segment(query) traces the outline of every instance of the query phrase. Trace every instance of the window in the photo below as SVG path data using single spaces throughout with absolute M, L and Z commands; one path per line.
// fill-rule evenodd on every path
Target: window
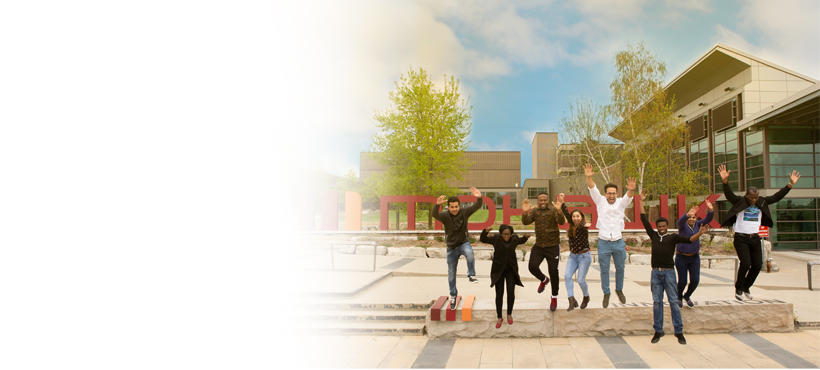
M 763 145 L 762 141 L 763 135 L 763 131 L 758 131 L 754 132 L 745 132 L 745 139 L 746 150 L 745 157 L 746 179 L 746 188 L 752 187 L 763 188 L 765 187 L 764 180 L 764 170 Z
M 781 188 L 789 182 L 789 174 L 793 171 L 798 171 L 801 177 L 794 187 L 799 188 L 809 188 L 820 187 L 820 159 L 820 153 L 817 149 L 820 145 L 820 129 L 803 126 L 775 126 L 769 128 L 769 167 L 770 175 L 769 184 L 771 188 Z
M 717 169 L 721 165 L 725 165 L 730 172 L 729 181 L 729 186 L 733 189 L 738 189 L 738 141 L 738 136 L 735 128 L 719 132 L 713 133 L 714 139 L 714 179 L 714 189 L 715 193 L 722 193 L 722 180 Z
M 709 157 L 708 138 L 704 138 L 704 139 L 696 141 L 690 144 L 690 157 L 689 164 L 691 169 L 700 171 L 709 175 Z M 700 181 L 708 188 L 708 176 Z
M 527 199 L 531 199 L 532 200 L 537 199 L 538 194 L 542 192 L 550 193 L 548 188 L 528 188 L 528 190 Z
M 820 215 L 818 209 L 820 205 L 820 199 L 814 198 L 788 198 L 771 205 L 772 216 L 775 226 L 772 230 L 773 249 L 780 250 L 807 249 L 818 249 L 818 245 L 820 225 L 818 221 Z

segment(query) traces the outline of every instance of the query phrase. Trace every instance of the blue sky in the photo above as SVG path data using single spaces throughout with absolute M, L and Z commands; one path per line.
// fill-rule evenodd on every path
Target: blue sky
M 470 150 L 521 150 L 522 180 L 531 176 L 531 138 L 535 131 L 558 131 L 559 122 L 572 103 L 582 96 L 601 104 L 609 103 L 609 84 L 615 72 L 611 62 L 615 53 L 641 41 L 667 64 L 669 81 L 719 42 L 816 78 L 820 76 L 820 3 L 813 1 L 770 2 L 766 1 L 625 1 L 587 0 L 570 2 L 546 1 L 460 1 L 374 2 L 312 3 L 304 12 L 310 19 L 290 19 L 298 30 L 292 34 L 302 56 L 295 66 L 307 80 L 317 85 L 303 90 L 301 98 L 316 99 L 320 110 L 305 107 L 306 114 L 296 118 L 317 128 L 316 140 L 304 157 L 336 176 L 359 168 L 359 152 L 368 149 L 376 129 L 372 121 L 373 111 L 388 108 L 388 92 L 394 89 L 393 82 L 410 68 L 423 68 L 432 74 L 439 87 L 445 73 L 461 80 L 461 93 L 469 96 L 473 114 Z

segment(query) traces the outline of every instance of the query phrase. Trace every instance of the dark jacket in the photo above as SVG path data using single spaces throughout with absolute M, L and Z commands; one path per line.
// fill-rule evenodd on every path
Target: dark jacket
M 495 285 L 501 277 L 504 270 L 509 262 L 515 275 L 516 285 L 523 286 L 518 271 L 518 264 L 515 254 L 515 250 L 518 245 L 523 244 L 528 240 L 528 237 L 519 237 L 513 233 L 509 243 L 509 247 L 505 247 L 505 243 L 500 235 L 489 236 L 489 232 L 485 230 L 481 232 L 480 241 L 492 245 L 494 249 L 491 271 L 491 288 Z
M 726 199 L 733 205 L 728 212 L 720 227 L 725 227 L 734 225 L 738 214 L 750 206 L 747 202 L 744 196 L 739 196 L 734 194 L 727 183 L 723 183 L 723 189 Z M 775 203 L 781 200 L 792 189 L 787 185 L 773 195 L 766 197 L 759 196 L 755 205 L 761 210 L 762 215 L 761 226 L 773 227 L 773 221 L 771 216 L 771 212 L 769 208 L 769 204 Z
M 432 217 L 443 223 L 446 236 L 446 244 L 449 249 L 453 249 L 465 243 L 469 240 L 468 231 L 468 218 L 481 207 L 483 203 L 483 197 L 478 197 L 477 201 L 472 206 L 460 209 L 456 215 L 452 215 L 446 208 L 444 212 L 439 212 L 440 205 L 433 204 Z M 445 206 L 449 203 L 445 202 Z
M 548 205 L 548 209 L 542 210 L 537 207 L 531 209 L 522 215 L 522 223 L 526 226 L 535 222 L 535 229 L 536 241 L 534 247 L 539 247 L 543 248 L 547 247 L 558 246 L 560 242 L 560 232 L 558 226 L 565 224 L 565 218 L 562 212 Z

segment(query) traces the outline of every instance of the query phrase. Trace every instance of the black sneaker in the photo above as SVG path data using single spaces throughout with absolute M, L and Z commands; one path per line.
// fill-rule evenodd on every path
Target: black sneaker
M 689 308 L 693 308 L 694 306 L 693 300 L 692 302 L 691 299 L 687 298 L 685 300 L 687 304 L 687 305 Z
M 735 297 L 738 301 L 742 301 L 742 291 L 738 290 L 736 290 Z
M 457 297 L 453 296 L 451 296 L 450 299 L 450 308 L 451 310 L 455 310 L 456 306 L 456 301 Z
M 663 332 L 655 332 L 655 333 L 652 339 L 651 338 L 651 343 L 658 343 L 661 337 L 662 337 L 666 334 Z
M 680 309 L 681 307 L 682 309 L 683 305 L 681 300 L 678 300 L 677 303 Z
M 477 278 L 473 276 L 468 276 L 469 281 L 474 284 L 477 284 L 479 282 Z
M 678 343 L 684 345 L 686 344 L 686 341 L 683 334 L 681 333 L 676 333 L 675 336 L 678 340 Z
M 602 304 L 603 308 L 607 308 L 609 303 L 610 294 L 605 294 L 603 299 Z
M 746 290 L 744 293 L 745 297 L 749 300 L 753 300 L 753 298 L 750 292 L 748 291 L 750 290 Z

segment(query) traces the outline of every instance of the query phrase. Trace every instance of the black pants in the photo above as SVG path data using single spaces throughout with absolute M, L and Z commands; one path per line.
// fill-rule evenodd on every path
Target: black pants
M 558 268 L 560 250 L 560 246 L 556 246 L 541 248 L 543 247 L 533 246 L 531 250 L 531 254 L 528 267 L 532 275 L 536 277 L 539 281 L 543 281 L 546 276 L 541 272 L 540 267 L 543 260 L 546 259 L 548 264 L 548 270 L 551 281 L 552 295 L 557 297 L 559 290 L 560 278 Z
M 496 297 L 495 301 L 496 305 L 497 317 L 502 319 L 502 311 L 504 292 L 504 287 L 506 284 L 507 294 L 507 314 L 508 316 L 512 314 L 513 307 L 515 298 L 514 294 L 516 278 L 515 277 L 515 273 L 512 269 L 508 268 L 502 274 L 495 286 L 496 293 Z
M 678 291 L 678 300 L 689 299 L 699 283 L 701 259 L 697 253 L 693 256 L 686 256 L 679 254 L 675 254 L 675 262 L 678 278 L 678 283 L 677 287 Z M 688 281 L 688 288 L 684 295 L 684 290 L 687 285 L 687 279 Z
M 761 270 L 763 264 L 761 248 L 761 240 L 759 236 L 752 237 L 736 234 L 734 240 L 734 245 L 738 257 L 740 261 L 738 271 L 737 280 L 735 284 L 736 290 L 743 292 L 747 292 L 754 283 Z

